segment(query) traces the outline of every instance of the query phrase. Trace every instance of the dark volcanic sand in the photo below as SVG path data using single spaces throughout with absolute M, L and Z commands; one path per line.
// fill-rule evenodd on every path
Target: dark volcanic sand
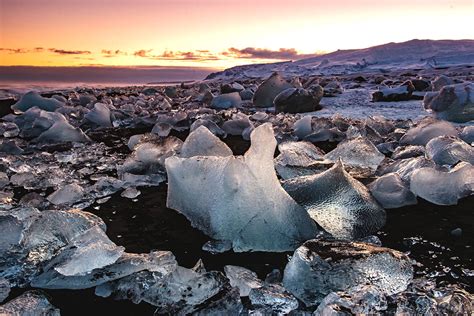
M 191 268 L 200 258 L 208 270 L 223 270 L 224 266 L 229 264 L 243 266 L 254 271 L 262 278 L 274 268 L 283 270 L 291 253 L 236 253 L 230 252 L 213 255 L 201 249 L 202 245 L 209 240 L 207 236 L 191 226 L 189 221 L 176 211 L 166 208 L 166 184 L 162 184 L 158 187 L 140 188 L 141 194 L 136 201 L 121 197 L 119 192 L 113 195 L 111 199 L 102 205 L 95 204 L 85 210 L 100 216 L 107 225 L 107 234 L 116 244 L 124 246 L 128 252 L 143 253 L 154 249 L 172 251 L 180 265 Z M 473 269 L 474 246 L 474 196 L 459 201 L 459 205 L 447 207 L 434 205 L 420 199 L 418 205 L 411 206 L 387 211 L 387 223 L 378 235 L 384 246 L 410 253 L 410 257 L 419 263 L 416 271 L 417 277 L 446 269 L 445 275 L 436 277 L 439 283 L 454 283 L 463 285 L 471 293 L 474 288 L 474 278 L 462 276 L 460 268 Z M 60 309 L 62 315 L 153 315 L 154 307 L 146 303 L 136 305 L 129 301 L 116 301 L 95 296 L 93 289 L 79 291 L 63 290 L 49 290 L 45 291 L 49 296 L 53 305 Z M 228 137 L 225 141 L 236 154 L 242 154 L 249 148 L 249 142 L 243 140 L 239 137 Z M 450 232 L 456 228 L 461 228 L 463 234 L 459 237 L 452 236 Z M 14 289 L 9 298 L 13 298 L 26 290 Z M 123 152 L 128 150 L 123 146 L 117 148 L 118 139 L 113 140 L 115 148 Z M 414 237 L 419 243 L 413 244 Z M 187 135 L 174 135 L 183 138 Z

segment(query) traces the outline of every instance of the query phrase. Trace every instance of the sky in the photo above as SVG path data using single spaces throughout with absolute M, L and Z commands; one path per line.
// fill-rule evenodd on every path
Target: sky
M 392 42 L 401 42 L 413 39 L 474 39 L 474 0 L 264 0 L 44 0 L 0 0 L 0 65 L 61 66 L 145 66 L 184 66 L 216 68 L 220 69 L 241 64 L 294 60 L 340 49 L 362 48 Z

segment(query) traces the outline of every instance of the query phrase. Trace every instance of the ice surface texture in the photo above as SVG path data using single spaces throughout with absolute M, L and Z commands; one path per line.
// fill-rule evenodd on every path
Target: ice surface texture
M 165 162 L 168 178 L 168 189 L 167 206 L 184 214 L 192 224 L 214 239 L 219 240 L 230 241 L 235 251 L 285 251 L 295 249 L 299 244 L 319 234 L 316 225 L 306 212 L 283 190 L 277 178 L 273 165 L 273 156 L 276 144 L 271 124 L 262 124 L 251 133 L 251 147 L 243 157 L 229 156 L 225 157 L 209 156 L 198 156 L 187 158 L 170 157 Z
M 328 294 L 335 291 L 344 291 L 354 287 L 366 284 L 373 285 L 388 296 L 404 291 L 413 278 L 413 269 L 409 257 L 397 251 L 360 242 L 332 242 L 317 240 L 309 240 L 296 250 L 292 258 L 285 268 L 283 281 L 284 287 L 310 307 L 316 305 Z
M 304 207 L 313 219 L 329 233 L 337 238 L 355 239 L 367 236 L 379 230 L 385 223 L 386 213 L 373 198 L 365 186 L 361 183 L 350 176 L 345 170 L 340 161 L 330 169 L 320 174 L 309 176 L 304 176 L 291 179 L 286 181 L 283 186 L 286 191 L 294 198 L 296 202 Z

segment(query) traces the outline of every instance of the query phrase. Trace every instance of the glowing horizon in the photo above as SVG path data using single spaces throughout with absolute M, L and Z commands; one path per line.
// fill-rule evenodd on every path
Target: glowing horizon
M 0 65 L 59 66 L 183 66 L 214 68 L 224 68 L 240 64 L 286 60 L 293 60 L 339 49 L 358 49 L 393 42 L 401 42 L 413 39 L 474 39 L 471 22 L 474 16 L 474 5 L 472 0 L 431 1 L 427 0 L 410 1 L 404 0 L 383 2 L 371 0 L 352 1 L 344 0 L 334 0 L 330 4 L 319 0 L 273 1 L 165 0 L 140 0 L 136 1 L 116 0 L 0 0 Z

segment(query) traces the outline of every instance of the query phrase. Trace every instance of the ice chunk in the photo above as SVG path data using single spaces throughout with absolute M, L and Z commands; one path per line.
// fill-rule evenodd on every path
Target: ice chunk
M 442 89 L 445 86 L 451 85 L 455 83 L 454 80 L 444 75 L 440 75 L 433 80 L 431 84 L 431 87 L 433 91 L 438 91 Z
M 89 142 L 91 141 L 89 137 L 83 133 L 83 131 L 79 128 L 74 127 L 66 121 L 57 121 L 48 129 L 39 135 L 34 141 L 38 143 L 46 143 L 69 142 Z
M 136 254 L 124 253 L 117 261 L 110 265 L 101 268 L 95 269 L 85 274 L 70 275 L 68 276 L 61 274 L 55 270 L 53 265 L 49 264 L 47 270 L 33 279 L 31 285 L 35 287 L 49 289 L 81 289 L 90 288 L 115 280 L 120 279 L 138 272 L 145 270 L 153 272 L 161 277 L 175 270 L 177 264 L 172 253 L 168 251 L 156 251 L 149 254 Z
M 228 134 L 233 135 L 237 135 L 239 136 L 243 135 L 246 130 L 253 129 L 253 125 L 248 116 L 242 113 L 238 113 L 234 115 L 233 114 L 232 120 L 225 121 L 221 128 Z
M 28 291 L 8 302 L 0 307 L 0 315 L 11 316 L 31 316 L 35 315 L 60 316 L 60 311 L 49 302 L 45 295 L 38 291 Z
M 4 301 L 9 295 L 11 289 L 10 287 L 10 283 L 5 279 L 4 278 L 0 278 L 0 303 Z
M 121 196 L 126 198 L 133 199 L 139 196 L 141 193 L 140 191 L 133 187 L 130 187 L 126 189 L 121 193 Z
M 283 281 L 284 287 L 308 306 L 314 306 L 318 304 L 331 292 L 344 291 L 357 286 L 366 285 L 372 285 L 386 295 L 392 295 L 404 291 L 413 278 L 413 269 L 410 259 L 404 254 L 394 250 L 359 242 L 333 242 L 318 240 L 310 240 L 297 249 L 290 261 L 285 268 Z
M 431 109 L 437 118 L 457 122 L 466 122 L 474 120 L 474 98 L 473 93 L 474 87 L 474 83 L 464 83 L 460 84 L 445 86 L 438 92 L 427 94 L 423 101 L 425 109 Z
M 439 121 L 431 119 L 426 119 L 419 122 L 417 126 L 410 128 L 400 140 L 400 144 L 418 145 L 422 145 L 424 146 L 432 139 L 439 136 L 457 136 L 458 133 L 454 126 L 448 122 L 444 121 Z
M 376 171 L 380 163 L 384 160 L 385 156 L 381 153 L 378 150 L 369 140 L 363 137 L 357 137 L 357 138 L 345 140 L 338 144 L 336 148 L 324 156 L 328 160 L 335 162 L 340 158 L 344 164 L 351 168 L 366 170 L 372 173 Z
M 323 94 L 323 89 L 318 85 L 319 89 L 308 90 L 301 88 L 291 88 L 284 90 L 277 95 L 274 100 L 275 110 L 276 113 L 282 112 L 289 113 L 297 113 L 312 112 L 318 110 L 322 108 L 319 103 L 321 101 Z
M 378 91 L 374 92 L 372 96 L 373 98 L 373 102 L 379 102 L 384 101 L 388 102 L 393 101 L 406 101 L 411 99 L 412 94 L 415 90 L 414 86 L 410 83 L 409 85 L 400 85 L 402 86 L 388 88 L 388 87 L 383 88 Z
M 466 142 L 467 143 L 473 145 L 474 143 L 474 125 L 471 125 L 464 127 L 461 133 L 460 134 L 460 138 Z
M 68 184 L 62 187 L 54 192 L 47 197 L 48 201 L 56 205 L 60 205 L 64 204 L 69 205 L 73 204 L 79 201 L 83 197 L 85 193 L 83 188 L 77 184 L 73 183 L 74 184 Z
M 311 124 L 312 118 L 311 116 L 305 116 L 295 122 L 293 126 L 293 129 L 295 134 L 299 139 L 303 139 L 308 135 L 312 133 L 312 128 Z
M 296 202 L 304 207 L 312 218 L 330 234 L 337 238 L 342 238 L 355 239 L 367 236 L 379 230 L 385 223 L 386 213 L 372 197 L 366 187 L 361 183 L 350 176 L 345 170 L 340 160 L 330 169 L 320 174 L 295 178 L 285 181 L 283 185 L 284 189 L 294 198 Z
M 293 249 L 303 241 L 317 235 L 318 231 L 315 224 L 304 210 L 294 202 L 282 188 L 277 178 L 273 165 L 273 156 L 276 144 L 271 124 L 266 123 L 256 128 L 251 135 L 251 147 L 243 157 L 202 157 L 202 156 L 187 158 L 170 157 L 165 162 L 168 175 L 168 187 L 167 206 L 184 214 L 192 224 L 214 239 L 231 242 L 235 251 L 284 251 Z
M 263 287 L 263 282 L 259 279 L 256 273 L 252 271 L 242 267 L 229 265 L 224 266 L 225 275 L 230 281 L 231 286 L 236 287 L 239 289 L 240 296 L 244 297 L 249 295 L 250 291 L 255 288 Z
M 275 72 L 267 79 L 260 84 L 257 89 L 253 97 L 253 103 L 255 107 L 273 107 L 273 102 L 276 96 L 281 92 L 285 90 L 294 87 L 289 83 L 279 74 Z
M 409 158 L 396 161 L 387 165 L 382 167 L 378 173 L 381 175 L 396 172 L 404 182 L 408 183 L 410 182 L 410 178 L 414 171 L 421 168 L 426 167 L 433 167 L 435 166 L 434 162 L 422 156 L 419 157 Z
M 202 119 L 197 119 L 190 127 L 190 132 L 192 132 L 201 126 L 205 126 L 207 129 L 215 135 L 219 137 L 224 137 L 227 135 L 225 131 L 220 128 L 216 123 L 210 120 Z
M 280 153 L 274 161 L 277 172 L 284 180 L 298 176 L 314 174 L 322 171 L 321 165 L 314 163 L 324 161 L 324 154 L 320 149 L 309 142 L 303 141 L 297 142 L 289 141 L 277 145 Z
M 233 93 L 228 93 L 219 95 L 213 98 L 211 102 L 210 106 L 215 109 L 227 109 L 231 107 L 239 107 L 241 104 L 242 100 L 239 93 L 237 92 L 231 92 Z
M 414 146 L 410 145 L 408 146 L 402 146 L 398 147 L 393 151 L 392 155 L 392 159 L 398 160 L 401 159 L 405 159 L 414 157 L 423 156 L 425 155 L 425 147 L 423 146 Z
M 112 127 L 111 111 L 107 105 L 103 103 L 96 103 L 91 111 L 87 113 L 84 117 L 84 121 L 91 123 L 96 126 L 104 128 L 111 127 Z
M 433 168 L 421 168 L 413 172 L 410 183 L 410 190 L 416 195 L 432 203 L 440 205 L 456 205 L 459 199 L 470 195 L 474 193 L 474 167 L 470 164 L 465 162 L 461 162 L 448 172 L 439 171 Z
M 429 159 L 433 160 L 436 164 L 441 165 L 453 165 L 461 161 L 469 162 L 470 164 L 474 164 L 474 148 L 465 142 L 458 138 L 453 136 L 440 136 L 430 140 L 426 146 L 426 154 Z
M 277 284 L 266 284 L 261 287 L 252 289 L 249 294 L 249 298 L 252 304 L 252 306 L 257 308 L 257 312 L 260 311 L 264 314 L 279 315 L 285 315 L 298 308 L 299 306 L 298 300 L 282 286 Z
M 33 107 L 37 107 L 43 110 L 52 112 L 64 105 L 63 103 L 58 100 L 54 98 L 44 98 L 38 93 L 34 91 L 30 91 L 23 95 L 18 102 L 11 106 L 12 110 L 18 114 L 24 112 Z
M 190 133 L 183 144 L 181 150 L 180 157 L 187 158 L 195 156 L 219 156 L 223 157 L 228 156 L 232 156 L 232 150 L 228 146 L 212 133 L 204 126 L 200 126 L 194 131 Z
M 385 208 L 397 208 L 409 205 L 413 205 L 417 204 L 417 199 L 415 195 L 409 190 L 409 187 L 405 184 L 397 173 L 389 173 L 372 182 L 368 187 L 371 193 L 378 202 Z

